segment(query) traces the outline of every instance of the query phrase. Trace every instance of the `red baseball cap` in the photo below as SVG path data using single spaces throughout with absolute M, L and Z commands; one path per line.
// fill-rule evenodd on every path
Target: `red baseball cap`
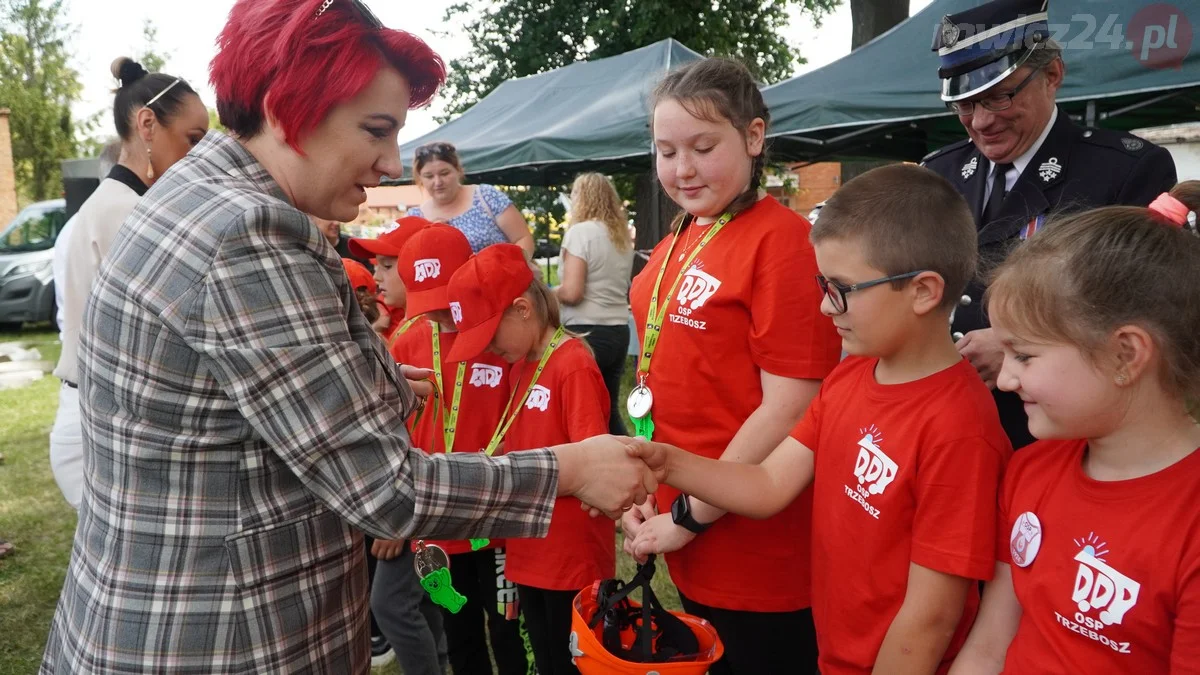
M 396 220 L 390 229 L 386 230 L 374 239 L 362 238 L 351 238 L 348 243 L 348 248 L 352 255 L 361 258 L 372 258 L 378 256 L 394 257 L 398 259 L 401 250 L 410 237 L 422 229 L 433 224 L 429 220 L 415 216 L 406 216 Z
M 352 287 L 356 289 L 362 288 L 366 288 L 370 294 L 374 295 L 378 292 L 377 285 L 373 275 L 364 265 L 355 260 L 347 258 L 342 258 L 343 264 Z
M 513 301 L 528 289 L 534 278 L 521 247 L 507 243 L 488 246 L 471 258 L 453 274 L 446 289 L 446 298 L 459 333 L 447 357 L 451 361 L 459 362 L 474 358 L 483 352 L 492 340 L 505 310 L 511 306 Z
M 434 224 L 415 233 L 402 248 L 398 263 L 398 272 L 407 292 L 407 311 L 410 317 L 436 310 L 443 310 L 449 307 L 446 297 L 446 288 L 451 277 L 473 255 L 470 243 L 462 232 L 452 226 Z

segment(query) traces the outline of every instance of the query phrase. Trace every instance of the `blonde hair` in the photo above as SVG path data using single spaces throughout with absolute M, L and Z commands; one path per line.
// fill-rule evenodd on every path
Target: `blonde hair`
M 552 290 L 540 277 L 535 276 L 532 282 L 522 296 L 530 301 L 534 308 L 534 312 L 543 327 L 557 328 L 562 325 L 561 318 L 561 306 Z M 583 338 L 587 335 L 567 330 L 563 330 L 566 336 L 580 339 L 581 343 L 592 353 L 590 346 Z
M 1088 211 L 1054 221 L 1014 251 L 997 269 L 984 297 L 990 314 L 1021 335 L 1075 345 L 1096 365 L 1104 358 L 1111 333 L 1124 325 L 1136 325 L 1149 332 L 1161 354 L 1159 377 L 1165 388 L 1194 406 L 1200 396 L 1200 237 L 1177 225 L 1145 207 L 1112 206 Z M 1200 180 L 1178 184 L 1170 193 L 1193 211 L 1200 210 Z
M 572 197 L 569 220 L 572 225 L 581 222 L 592 220 L 603 222 L 607 229 L 609 237 L 616 249 L 623 252 L 628 250 L 633 246 L 629 236 L 626 210 L 612 183 L 603 175 L 593 172 L 577 175 L 572 187 Z

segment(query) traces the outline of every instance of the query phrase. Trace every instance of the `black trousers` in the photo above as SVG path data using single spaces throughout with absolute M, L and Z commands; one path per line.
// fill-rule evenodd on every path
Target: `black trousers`
M 570 331 L 582 334 L 593 351 L 610 397 L 610 410 L 609 433 L 616 435 L 628 435 L 629 432 L 625 424 L 625 406 L 623 402 L 618 402 L 621 380 L 626 364 L 630 339 L 630 331 L 627 325 L 606 326 L 598 325 L 570 325 Z
M 707 619 L 715 628 L 724 645 L 724 657 L 710 668 L 709 675 L 757 675 L 769 673 L 784 673 L 799 675 L 815 675 L 817 671 L 817 642 L 810 609 L 787 612 L 759 612 L 731 610 L 710 607 L 691 600 L 679 593 L 685 612 Z
M 572 604 L 577 592 L 540 589 L 522 585 L 517 585 L 526 628 L 533 652 L 538 675 L 578 675 L 579 672 L 572 662 L 569 645 L 572 619 Z
M 454 586 L 468 600 L 457 614 L 442 610 L 450 664 L 455 675 L 490 675 L 493 671 L 488 644 L 489 634 L 491 642 L 490 652 L 494 657 L 499 675 L 527 675 L 529 665 L 520 628 L 517 587 L 504 577 L 505 552 L 503 547 L 451 555 Z

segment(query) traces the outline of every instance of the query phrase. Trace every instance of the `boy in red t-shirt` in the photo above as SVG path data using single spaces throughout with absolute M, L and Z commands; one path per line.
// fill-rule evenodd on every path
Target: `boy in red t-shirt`
M 514 364 L 513 385 L 501 422 L 488 444 L 489 453 L 503 439 L 507 448 L 536 448 L 583 440 L 608 433 L 609 399 L 601 373 L 587 344 L 562 328 L 557 301 L 548 287 L 533 275 L 519 246 L 499 243 L 485 248 L 453 275 L 447 294 L 459 335 L 449 356 L 453 360 L 473 360 L 486 350 Z M 573 598 L 580 589 L 615 575 L 615 525 L 610 519 L 590 518 L 578 499 L 563 496 L 556 501 L 548 533 L 544 539 L 509 539 L 506 574 L 518 587 L 520 601 L 538 673 L 542 675 L 569 675 L 576 672 L 569 647 Z
M 374 274 L 380 293 L 380 299 L 392 317 L 387 330 L 383 336 L 391 350 L 394 346 L 397 338 L 415 324 L 417 315 L 407 311 L 407 318 L 402 320 L 396 315 L 404 316 L 407 303 L 405 287 L 398 271 L 398 259 L 402 248 L 412 235 L 433 224 L 426 219 L 414 216 L 405 216 L 395 221 L 391 227 L 375 238 L 350 238 L 348 248 L 353 255 L 364 258 L 374 258 L 376 262 Z
M 959 355 L 948 331 L 949 317 L 975 268 L 976 233 L 968 206 L 952 185 L 926 169 L 904 164 L 875 169 L 848 183 L 829 200 L 811 232 L 824 296 L 820 309 L 834 320 L 848 356 L 825 380 L 798 427 L 759 465 L 720 463 L 666 445 L 641 443 L 636 450 L 653 466 L 665 462 L 668 483 L 712 505 L 751 517 L 765 518 L 785 508 L 808 484 L 813 483 L 812 595 L 821 675 L 944 672 L 964 639 L 978 605 L 978 582 L 992 576 L 997 488 L 1011 450 L 989 391 L 970 364 Z M 654 550 L 655 542 L 638 539 L 632 544 L 636 555 Z
M 458 229 L 435 223 L 412 235 L 401 249 L 396 268 L 406 288 L 408 316 L 425 317 L 393 342 L 392 355 L 400 362 L 439 373 L 437 393 L 410 423 L 412 444 L 430 453 L 483 451 L 500 419 L 509 394 L 509 364 L 487 352 L 467 361 L 455 363 L 447 358 L 458 336 L 445 291 L 450 278 L 472 255 L 470 243 Z M 442 611 L 450 665 L 455 673 L 492 672 L 491 657 L 495 658 L 499 675 L 524 675 L 528 669 L 528 660 L 520 630 L 516 587 L 506 574 L 506 550 L 503 540 L 426 541 L 443 549 L 449 555 L 454 587 L 468 599 L 459 612 Z M 388 602 L 387 594 L 377 587 L 373 593 L 373 604 Z M 399 564 L 411 566 L 411 557 L 404 556 Z M 387 609 L 375 609 L 376 617 L 385 617 Z

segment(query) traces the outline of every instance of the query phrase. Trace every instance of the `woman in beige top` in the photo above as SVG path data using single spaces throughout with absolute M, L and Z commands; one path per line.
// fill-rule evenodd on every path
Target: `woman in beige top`
M 606 177 L 597 173 L 584 173 L 577 177 L 572 188 L 568 227 L 562 243 L 559 273 L 560 285 L 554 290 L 562 306 L 563 324 L 584 336 L 594 353 L 610 396 L 610 434 L 627 435 L 622 415 L 623 408 L 617 402 L 621 378 L 626 362 L 630 338 L 629 323 L 630 314 L 628 298 L 632 270 L 633 250 L 625 209 L 614 187 Z
M 56 257 L 63 257 L 65 277 L 54 279 L 61 298 L 59 310 L 62 352 L 54 374 L 63 381 L 55 423 L 50 435 L 50 457 L 53 474 L 67 501 L 77 510 L 82 496 L 84 466 L 77 383 L 78 379 L 77 351 L 85 304 L 101 265 L 121 226 L 150 185 L 203 138 L 209 127 L 208 112 L 196 93 L 183 79 L 160 73 L 148 73 L 139 63 L 122 56 L 112 64 L 112 75 L 121 82 L 114 99 L 114 120 L 121 144 L 118 162 L 83 205 L 56 243 Z

